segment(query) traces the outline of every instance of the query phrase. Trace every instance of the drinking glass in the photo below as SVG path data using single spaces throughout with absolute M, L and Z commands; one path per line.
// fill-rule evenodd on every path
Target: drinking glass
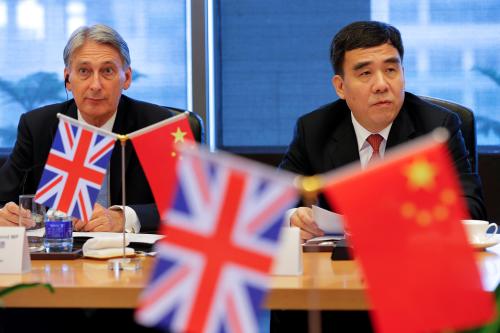
M 20 226 L 25 226 L 28 240 L 28 245 L 30 252 L 36 252 L 44 250 L 45 222 L 45 207 L 42 205 L 35 202 L 35 195 L 31 194 L 19 196 L 19 206 L 20 212 L 18 221 Z

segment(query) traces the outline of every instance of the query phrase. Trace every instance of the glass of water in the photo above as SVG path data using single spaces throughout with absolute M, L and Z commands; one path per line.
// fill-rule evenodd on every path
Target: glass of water
M 28 195 L 19 195 L 19 207 L 20 211 L 19 218 L 19 226 L 25 226 L 27 235 L 30 252 L 36 252 L 44 250 L 45 222 L 45 207 L 35 202 L 35 195 L 30 194 Z

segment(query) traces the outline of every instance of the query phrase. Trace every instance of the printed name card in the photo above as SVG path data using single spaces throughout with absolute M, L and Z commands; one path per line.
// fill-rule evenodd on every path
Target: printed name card
M 0 227 L 0 274 L 16 274 L 28 272 L 31 270 L 31 261 L 27 241 L 26 232 L 24 227 Z

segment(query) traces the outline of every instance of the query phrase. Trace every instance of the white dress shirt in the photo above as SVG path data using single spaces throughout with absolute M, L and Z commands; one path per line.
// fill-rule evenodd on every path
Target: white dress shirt
M 125 218 L 125 231 L 132 233 L 139 233 L 141 227 L 139 219 L 136 212 L 129 206 L 125 206 L 124 216 Z M 112 132 L 113 127 L 116 117 L 116 111 L 111 118 L 103 125 L 100 128 L 107 131 Z M 88 124 L 84 119 L 78 109 L 78 120 L 86 124 Z M 122 206 L 118 205 L 115 205 L 108 208 L 114 210 L 122 210 Z M 110 170 L 107 171 L 110 172 Z

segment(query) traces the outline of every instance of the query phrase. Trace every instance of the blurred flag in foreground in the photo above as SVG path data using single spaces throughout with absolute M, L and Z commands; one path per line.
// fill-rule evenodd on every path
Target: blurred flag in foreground
M 128 137 L 132 142 L 152 191 L 160 215 L 160 217 L 170 204 L 175 187 L 176 179 L 176 166 L 179 159 L 179 153 L 176 147 L 178 143 L 194 143 L 193 135 L 189 123 L 187 113 L 183 113 L 139 130 L 129 134 Z
M 89 220 L 92 214 L 94 205 L 100 191 L 116 139 L 116 135 L 80 122 L 75 119 L 59 114 L 59 124 L 35 197 L 36 202 L 85 221 Z
M 496 310 L 497 314 L 495 320 L 481 327 L 473 329 L 462 331 L 459 332 L 464 333 L 496 333 L 500 332 L 500 318 L 498 314 L 500 313 L 500 286 L 497 286 L 495 290 L 494 289 L 495 294 L 496 304 Z
M 277 241 L 285 212 L 298 201 L 298 197 L 290 175 L 278 173 L 273 169 L 239 158 L 220 153 L 213 154 L 200 148 L 182 150 L 183 157 L 178 164 L 178 188 L 172 206 L 165 217 L 168 222 L 165 228 L 167 235 L 156 248 L 158 255 L 150 283 L 141 297 L 135 320 L 146 326 L 158 326 L 178 332 L 258 332 L 257 316 L 265 295 L 268 277 L 278 245 Z
M 447 133 L 441 130 L 425 138 L 401 148 L 381 162 L 362 172 L 356 173 L 342 172 L 332 176 L 325 190 L 326 197 L 346 216 L 346 223 L 352 234 L 351 240 L 354 254 L 361 264 L 366 281 L 372 311 L 372 319 L 375 329 L 380 332 L 435 332 L 476 326 L 491 320 L 494 314 L 493 296 L 483 290 L 473 251 L 467 240 L 460 220 L 468 217 L 455 171 L 446 146 Z

